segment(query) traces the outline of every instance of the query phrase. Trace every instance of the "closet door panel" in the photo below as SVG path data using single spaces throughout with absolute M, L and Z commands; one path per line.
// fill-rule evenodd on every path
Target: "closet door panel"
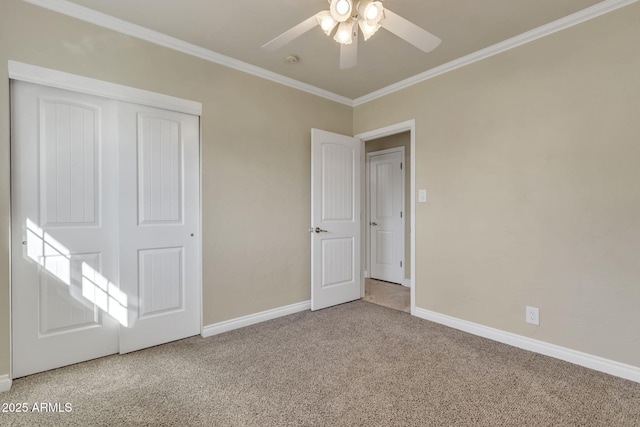
M 138 105 L 120 103 L 118 107 L 120 180 L 120 253 L 121 283 L 128 299 L 128 324 L 121 327 L 120 352 L 124 353 L 195 335 L 200 333 L 200 322 L 199 200 L 199 117 Z
M 13 81 L 11 85 L 12 99 L 12 298 L 13 378 L 18 377 L 118 352 L 118 320 L 109 315 L 109 293 L 118 288 L 117 246 L 115 238 L 117 193 L 114 187 L 116 154 L 115 103 L 107 99 L 26 83 Z

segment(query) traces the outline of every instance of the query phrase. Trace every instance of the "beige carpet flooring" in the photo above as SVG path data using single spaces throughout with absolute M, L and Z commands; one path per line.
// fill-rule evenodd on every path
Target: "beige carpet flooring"
M 364 300 L 375 304 L 410 313 L 410 288 L 398 284 L 367 278 L 365 280 L 365 293 Z
M 0 413 L 0 425 L 111 426 L 116 425 L 225 426 L 640 426 L 640 384 L 621 379 L 477 337 L 363 301 L 357 301 L 316 312 L 304 312 L 205 339 L 195 337 L 122 356 L 112 356 L 15 380 L 11 392 L 0 394 L 1 403 L 59 402 L 72 404 L 72 411 L 67 413 Z

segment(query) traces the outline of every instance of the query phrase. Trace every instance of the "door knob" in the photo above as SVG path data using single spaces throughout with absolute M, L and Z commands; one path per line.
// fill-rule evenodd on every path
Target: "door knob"
M 310 227 L 309 232 L 314 233 L 312 232 L 319 233 L 325 233 L 329 231 L 322 229 L 318 227 L 314 227 L 316 228 L 311 228 Z
M 375 222 L 371 222 L 370 225 L 372 226 L 376 226 L 379 225 Z

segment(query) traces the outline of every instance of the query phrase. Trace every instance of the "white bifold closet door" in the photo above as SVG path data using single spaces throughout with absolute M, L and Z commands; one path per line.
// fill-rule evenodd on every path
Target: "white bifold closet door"
M 115 353 L 122 353 L 198 334 L 200 330 L 199 225 L 199 128 L 198 117 L 32 84 L 12 81 L 12 361 L 14 378 Z

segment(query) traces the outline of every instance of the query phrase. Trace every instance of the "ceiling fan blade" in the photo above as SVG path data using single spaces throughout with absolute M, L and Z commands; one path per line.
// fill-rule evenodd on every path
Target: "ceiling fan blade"
M 441 43 L 441 39 L 402 17 L 386 9 L 384 10 L 384 19 L 380 22 L 381 26 L 424 52 L 429 52 L 436 48 Z
M 356 24 L 353 31 L 353 40 L 351 44 L 347 45 L 341 44 L 340 47 L 340 69 L 346 69 L 355 67 L 357 63 L 357 57 L 358 35 L 358 28 Z
M 263 45 L 261 49 L 270 50 L 276 50 L 284 46 L 303 34 L 315 27 L 318 24 L 317 19 L 317 14 L 316 14 L 283 33 L 277 37 Z

